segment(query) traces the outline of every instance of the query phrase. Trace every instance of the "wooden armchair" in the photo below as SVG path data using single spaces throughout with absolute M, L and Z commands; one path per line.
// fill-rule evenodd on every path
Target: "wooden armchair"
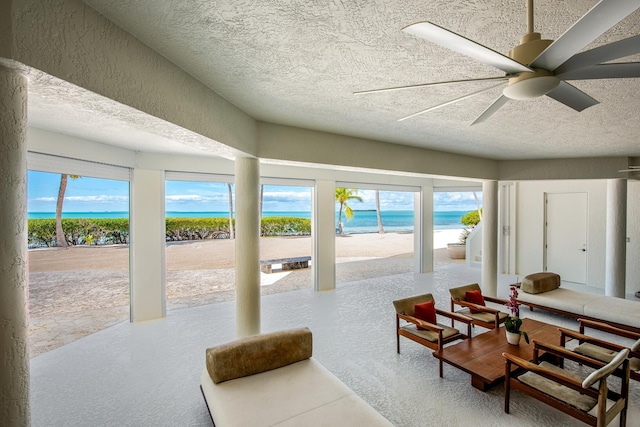
M 439 350 L 443 348 L 444 344 L 454 341 L 468 338 L 471 332 L 471 326 L 472 320 L 464 316 L 435 308 L 435 302 L 431 293 L 421 295 L 394 301 L 393 302 L 396 313 L 396 329 L 397 353 L 400 353 L 400 335 L 434 350 Z M 450 318 L 452 322 L 452 327 L 446 326 L 439 323 L 426 321 L 415 317 L 415 306 L 418 304 L 428 303 L 433 302 L 436 315 L 440 315 Z M 453 322 L 457 321 L 467 324 L 467 335 L 463 334 L 457 329 L 453 328 Z M 439 361 L 439 376 L 443 377 L 443 363 L 441 359 Z
M 480 287 L 477 283 L 449 289 L 451 296 L 451 311 L 473 319 L 473 324 L 489 329 L 497 328 L 502 323 L 510 316 L 506 313 L 501 311 L 487 306 L 467 301 L 466 293 L 472 291 L 481 291 Z M 487 301 L 505 305 L 508 301 L 503 299 L 482 295 L 482 299 Z M 455 310 L 455 305 L 463 307 L 461 309 Z
M 600 361 L 604 363 L 608 363 L 622 350 L 626 348 L 630 349 L 629 360 L 630 378 L 640 382 L 640 334 L 612 326 L 606 323 L 583 319 L 577 319 L 580 323 L 579 332 L 563 328 L 558 328 L 561 334 L 560 341 L 560 346 L 564 347 L 568 339 L 577 339 L 580 343 L 573 351 L 580 354 Z M 632 344 L 626 346 L 589 336 L 584 334 L 587 327 L 608 333 L 617 336 L 635 340 Z
M 509 414 L 510 393 L 511 389 L 517 389 L 551 406 L 592 426 L 603 427 L 607 425 L 619 414 L 620 426 L 626 426 L 629 386 L 629 349 L 623 349 L 606 365 L 589 358 L 555 345 L 539 343 L 534 340 L 534 355 L 533 363 L 507 353 L 502 353 L 506 360 L 505 371 L 505 412 Z M 572 372 L 544 361 L 538 364 L 540 351 L 557 358 L 576 362 L 597 369 L 584 378 Z M 619 393 L 609 390 L 606 379 L 617 370 L 623 372 Z M 518 369 L 512 373 L 513 365 Z M 592 387 L 598 383 L 597 388 Z

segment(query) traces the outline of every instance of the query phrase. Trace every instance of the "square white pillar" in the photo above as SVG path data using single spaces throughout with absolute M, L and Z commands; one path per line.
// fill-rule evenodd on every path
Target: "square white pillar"
M 131 312 L 130 317 L 132 322 L 151 320 L 166 316 L 166 279 L 165 256 L 166 233 L 165 216 L 165 179 L 163 170 L 136 169 L 132 172 L 130 206 L 130 296 Z
M 314 287 L 316 291 L 330 290 L 335 289 L 336 283 L 335 252 L 335 181 L 321 180 L 317 180 L 313 190 L 312 205 L 312 241 L 313 247 L 312 268 Z
M 434 267 L 433 256 L 433 238 L 434 232 L 433 211 L 434 207 L 433 198 L 433 187 L 429 186 L 422 186 L 421 191 L 414 193 L 414 271 L 418 273 L 427 273 L 432 272 Z

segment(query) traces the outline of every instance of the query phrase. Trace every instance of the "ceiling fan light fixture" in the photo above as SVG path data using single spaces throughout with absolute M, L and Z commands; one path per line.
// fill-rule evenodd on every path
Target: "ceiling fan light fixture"
M 531 78 L 512 83 L 503 90 L 503 95 L 514 100 L 527 100 L 537 98 L 546 94 L 554 89 L 559 85 L 560 81 L 557 77 L 551 76 L 538 76 L 540 77 Z

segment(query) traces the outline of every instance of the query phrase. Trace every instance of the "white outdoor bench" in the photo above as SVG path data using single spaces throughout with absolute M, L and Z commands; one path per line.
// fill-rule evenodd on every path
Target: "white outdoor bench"
M 311 256 L 303 256 L 301 257 L 293 257 L 278 259 L 260 260 L 260 268 L 263 273 L 272 273 L 272 264 L 282 264 L 282 270 L 290 270 L 308 268 L 309 266 L 309 261 L 311 260 Z

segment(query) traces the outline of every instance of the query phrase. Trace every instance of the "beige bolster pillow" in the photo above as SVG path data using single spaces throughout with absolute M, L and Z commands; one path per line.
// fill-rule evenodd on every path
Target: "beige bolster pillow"
M 206 364 L 207 370 L 213 382 L 217 384 L 221 382 L 279 368 L 312 357 L 312 333 L 307 327 L 257 335 L 244 338 L 225 344 L 206 349 Z
M 534 294 L 546 292 L 560 287 L 560 277 L 558 274 L 546 272 L 537 273 L 528 275 L 522 279 L 521 286 L 521 290 L 527 293 Z

